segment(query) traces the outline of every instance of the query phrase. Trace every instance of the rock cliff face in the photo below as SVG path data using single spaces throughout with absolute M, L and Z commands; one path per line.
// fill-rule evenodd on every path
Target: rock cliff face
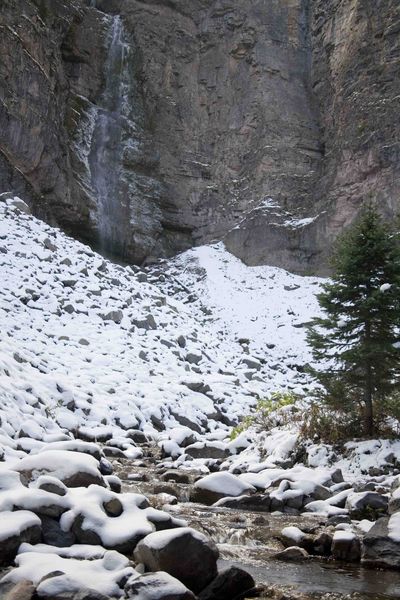
M 400 204 L 396 176 L 400 164 L 398 111 L 399 107 L 400 11 L 397 0 L 120 0 L 19 0 L 3 0 L 0 13 L 0 191 L 15 190 L 31 203 L 37 214 L 108 252 L 139 262 L 173 254 L 195 244 L 222 238 L 230 250 L 250 264 L 271 263 L 301 272 L 323 271 L 328 247 L 339 231 L 353 220 L 364 197 L 371 193 L 387 216 L 392 216 Z

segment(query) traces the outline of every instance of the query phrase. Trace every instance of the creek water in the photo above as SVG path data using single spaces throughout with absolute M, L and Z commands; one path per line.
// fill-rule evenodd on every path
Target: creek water
M 348 565 L 340 566 L 334 563 L 321 562 L 313 560 L 301 563 L 285 563 L 270 559 L 258 565 L 244 560 L 239 561 L 229 560 L 220 560 L 220 566 L 225 568 L 233 565 L 247 570 L 258 583 L 264 583 L 270 585 L 288 586 L 305 593 L 322 593 L 333 592 L 344 595 L 357 593 L 357 599 L 385 600 L 400 598 L 400 578 L 399 573 L 392 571 L 379 571 Z
M 306 597 L 312 599 L 321 594 L 335 593 L 335 598 L 366 600 L 386 600 L 400 598 L 400 572 L 365 568 L 357 564 L 340 563 L 316 557 L 299 563 L 278 561 L 272 555 L 282 549 L 282 545 L 277 538 L 283 528 L 292 524 L 311 532 L 325 522 L 324 518 L 314 514 L 295 516 L 281 514 L 259 513 L 218 507 L 209 507 L 189 502 L 190 484 L 173 484 L 177 495 L 181 501 L 174 505 L 163 506 L 162 499 L 151 493 L 155 487 L 165 484 L 158 479 L 157 471 L 153 468 L 142 469 L 148 476 L 147 482 L 128 482 L 125 478 L 124 485 L 126 490 L 141 492 L 147 495 L 154 506 L 166 510 L 175 516 L 184 519 L 190 526 L 212 538 L 216 543 L 220 551 L 220 567 L 238 566 L 251 573 L 257 583 L 304 593 Z
M 309 594 L 333 592 L 345 596 L 356 593 L 358 600 L 386 600 L 400 597 L 400 573 L 395 571 L 364 568 L 359 565 L 344 564 L 317 558 L 297 563 L 275 560 L 271 556 L 281 548 L 276 538 L 284 526 L 296 525 L 302 528 L 311 529 L 319 524 L 319 518 L 311 516 L 292 517 L 284 515 L 277 515 L 249 513 L 233 509 L 209 509 L 188 503 L 173 507 L 173 512 L 185 519 L 194 527 L 201 530 L 214 539 L 219 548 L 221 557 L 220 564 L 221 568 L 233 565 L 243 568 L 251 573 L 257 583 L 272 586 L 287 586 L 304 593 Z

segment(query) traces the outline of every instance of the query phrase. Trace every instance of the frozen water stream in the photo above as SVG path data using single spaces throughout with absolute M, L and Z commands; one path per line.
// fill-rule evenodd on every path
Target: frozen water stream
M 96 122 L 93 134 L 89 159 L 91 172 L 92 186 L 96 193 L 98 204 L 98 221 L 99 243 L 101 249 L 104 253 L 116 251 L 119 241 L 125 216 L 122 201 L 119 195 L 119 168 L 122 150 L 124 87 L 123 74 L 128 48 L 124 41 L 124 33 L 121 17 L 117 15 L 111 18 L 108 37 L 109 41 L 108 55 L 105 67 L 105 86 L 97 112 Z

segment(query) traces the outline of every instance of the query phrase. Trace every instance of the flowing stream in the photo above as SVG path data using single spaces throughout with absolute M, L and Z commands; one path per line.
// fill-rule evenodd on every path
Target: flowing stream
M 152 505 L 166 510 L 175 516 L 186 520 L 188 525 L 212 538 L 220 549 L 220 568 L 233 565 L 243 568 L 252 574 L 257 584 L 266 584 L 269 588 L 298 591 L 305 594 L 304 599 L 314 600 L 324 594 L 336 593 L 335 598 L 365 600 L 386 600 L 400 598 L 400 572 L 365 568 L 357 564 L 340 563 L 316 557 L 307 561 L 295 563 L 276 560 L 271 556 L 283 548 L 277 538 L 283 528 L 290 525 L 295 525 L 303 529 L 311 529 L 320 526 L 321 517 L 313 514 L 296 516 L 282 514 L 258 513 L 226 508 L 209 507 L 188 502 L 191 484 L 166 483 L 159 479 L 159 473 L 154 465 L 138 467 L 128 463 L 122 465 L 115 461 L 116 471 L 123 481 L 123 491 L 134 491 L 147 495 Z M 160 492 L 174 494 L 180 501 L 174 505 L 164 505 L 165 500 Z M 129 477 L 129 471 L 144 476 L 144 481 L 132 481 Z

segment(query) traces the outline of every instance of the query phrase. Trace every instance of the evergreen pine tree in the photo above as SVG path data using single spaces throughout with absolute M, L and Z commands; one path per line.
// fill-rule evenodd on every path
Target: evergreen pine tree
M 332 260 L 333 274 L 330 282 L 323 285 L 323 292 L 317 297 L 325 316 L 313 320 L 308 333 L 308 341 L 312 348 L 314 360 L 322 362 L 321 369 L 313 370 L 314 375 L 324 387 L 323 398 L 335 408 L 347 409 L 349 413 L 357 413 L 363 422 L 365 436 L 372 436 L 375 430 L 375 409 L 384 403 L 400 380 L 400 349 L 399 338 L 400 316 L 400 244 L 399 235 L 383 222 L 373 205 L 368 205 L 363 211 L 358 221 L 339 241 Z

